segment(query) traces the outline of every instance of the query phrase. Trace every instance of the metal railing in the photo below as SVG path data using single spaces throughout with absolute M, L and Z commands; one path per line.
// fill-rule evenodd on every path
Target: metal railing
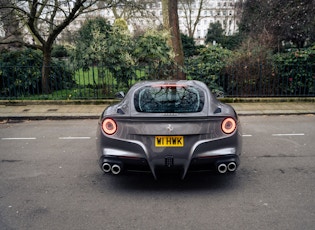
M 148 67 L 139 67 L 125 74 L 118 74 L 109 72 L 105 67 L 99 66 L 95 66 L 91 67 L 86 70 L 75 70 L 69 67 L 67 74 L 63 71 L 55 71 L 48 80 L 49 84 L 49 92 L 43 92 L 41 85 L 41 79 L 40 72 L 35 74 L 30 72 L 30 68 L 24 66 L 4 67 L 0 67 L 0 100 L 7 100 L 17 99 L 26 100 L 43 100 L 47 99 L 56 100 L 85 99 L 97 99 L 114 98 L 116 93 L 120 91 L 126 92 L 131 85 L 138 81 L 145 80 L 149 80 L 164 79 L 167 75 L 176 78 L 175 72 L 165 74 L 165 71 L 148 69 Z M 258 64 L 254 66 L 235 66 L 227 67 L 219 73 L 208 73 L 202 72 L 199 77 L 194 77 L 190 75 L 188 70 L 186 75 L 187 79 L 197 79 L 203 81 L 215 92 L 220 96 L 229 97 L 315 97 L 315 65 L 307 66 L 287 66 L 283 69 L 270 65 Z M 186 69 L 192 68 L 187 66 Z

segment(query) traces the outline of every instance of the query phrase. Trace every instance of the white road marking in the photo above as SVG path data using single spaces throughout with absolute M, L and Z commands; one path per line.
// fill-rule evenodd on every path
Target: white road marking
M 65 137 L 60 137 L 57 139 L 64 140 L 87 140 L 91 139 L 91 137 L 87 137 L 81 136 L 83 137 L 75 136 L 67 136 Z M 34 137 L 9 137 L 5 138 L 1 138 L 1 140 L 35 140 L 38 138 Z M 283 136 L 303 136 L 306 134 L 302 133 L 280 133 L 276 134 L 272 134 L 272 136 L 276 137 Z M 248 134 L 243 134 L 242 137 L 251 137 L 254 135 Z
M 70 137 L 59 137 L 60 140 L 84 140 L 91 139 L 91 137 L 74 137 L 68 136 Z
M 289 134 L 283 133 L 285 134 L 272 134 L 272 136 L 303 136 L 306 134 L 302 133 L 293 133 Z
M 35 140 L 38 138 L 34 137 L 21 137 L 17 138 L 1 138 L 1 140 Z

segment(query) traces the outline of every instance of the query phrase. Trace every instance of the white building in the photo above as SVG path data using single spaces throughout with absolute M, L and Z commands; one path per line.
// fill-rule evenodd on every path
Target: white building
M 191 14 L 189 18 L 191 18 L 190 22 L 194 23 L 198 20 L 193 36 L 198 44 L 204 44 L 205 39 L 210 25 L 211 23 L 220 22 L 224 30 L 226 35 L 231 35 L 235 33 L 238 29 L 237 24 L 238 23 L 237 18 L 235 7 L 235 0 L 204 0 L 202 7 L 200 11 L 200 0 L 196 0 L 192 7 L 190 12 Z M 180 28 L 181 32 L 188 35 L 189 33 L 189 21 L 187 15 L 187 6 L 180 4 L 178 12 Z M 198 18 L 198 13 L 199 15 L 199 21 Z
M 210 23 L 220 22 L 225 30 L 226 35 L 231 35 L 238 30 L 238 16 L 235 9 L 235 3 L 239 0 L 199 0 L 191 1 L 179 0 L 178 13 L 180 29 L 182 33 L 193 36 L 197 44 L 204 44 L 205 38 L 210 25 Z M 139 30 L 144 30 L 148 28 L 157 27 L 161 26 L 163 21 L 162 8 L 161 0 L 148 0 L 145 6 L 146 10 L 145 14 L 141 13 L 134 13 L 131 15 L 122 16 L 126 19 L 129 26 L 129 30 L 133 33 L 135 33 Z M 68 32 L 72 32 L 78 30 L 87 18 L 90 18 L 100 16 L 106 18 L 112 24 L 117 16 L 122 10 L 116 8 L 116 17 L 112 9 L 108 9 L 95 11 L 90 15 L 85 15 L 78 18 L 67 27 Z M 202 7 L 200 7 L 201 2 L 203 2 Z

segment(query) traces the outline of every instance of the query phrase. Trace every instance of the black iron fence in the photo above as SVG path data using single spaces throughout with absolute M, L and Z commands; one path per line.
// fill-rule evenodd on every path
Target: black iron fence
M 149 69 L 146 67 L 139 67 L 127 72 L 124 74 L 117 74 L 109 72 L 105 67 L 99 66 L 95 66 L 85 69 L 75 70 L 69 66 L 61 71 L 54 69 L 48 80 L 49 86 L 46 92 L 43 91 L 42 82 L 40 71 L 34 72 L 33 68 L 23 66 L 0 67 L 0 100 L 9 99 L 33 100 L 44 99 L 59 100 L 82 99 L 97 99 L 114 98 L 116 93 L 120 91 L 126 92 L 131 85 L 138 81 L 145 80 L 165 79 L 166 77 L 176 78 L 176 73 L 163 70 Z M 205 82 L 214 92 L 220 96 L 229 97 L 315 97 L 315 65 L 303 66 L 298 65 L 294 66 L 287 66 L 279 68 L 272 65 L 258 64 L 254 66 L 233 66 L 227 67 L 218 73 L 206 73 L 200 70 L 200 76 L 192 75 L 189 70 L 193 67 L 186 66 L 184 70 L 181 69 L 177 71 L 185 71 L 187 79 L 197 79 Z

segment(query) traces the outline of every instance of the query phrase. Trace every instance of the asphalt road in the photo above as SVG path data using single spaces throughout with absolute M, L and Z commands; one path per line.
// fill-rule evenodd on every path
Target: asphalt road
M 315 115 L 304 116 L 273 116 L 241 117 L 244 136 L 242 162 L 236 175 L 191 174 L 183 181 L 171 177 L 156 182 L 150 174 L 114 176 L 103 175 L 98 167 L 95 149 L 95 132 L 97 120 L 57 120 L 28 121 L 0 124 L 0 230 L 23 229 L 60 229 L 64 230 L 79 229 L 224 229 L 262 230 L 267 229 L 295 229 L 315 229 L 315 138 Z

